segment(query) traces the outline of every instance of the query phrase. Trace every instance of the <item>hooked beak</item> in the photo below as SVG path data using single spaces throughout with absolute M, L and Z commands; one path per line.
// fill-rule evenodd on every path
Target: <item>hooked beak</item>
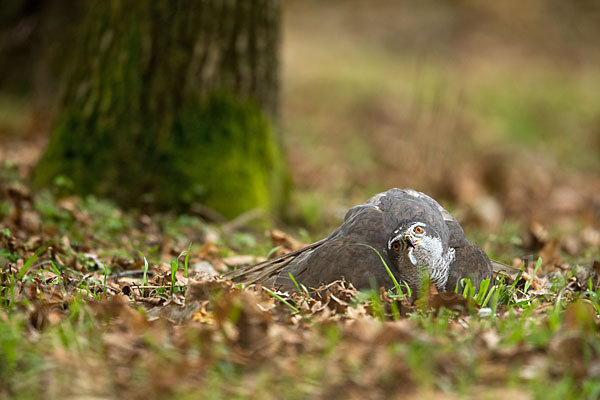
M 409 234 L 405 234 L 403 237 L 405 244 L 412 248 L 416 247 L 415 246 L 415 239 Z

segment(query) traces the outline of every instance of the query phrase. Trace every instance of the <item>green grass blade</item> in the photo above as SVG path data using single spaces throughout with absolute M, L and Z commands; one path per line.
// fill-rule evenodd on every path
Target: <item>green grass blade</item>
M 499 291 L 495 291 L 491 299 L 490 306 L 490 307 L 492 310 L 492 316 L 493 318 L 496 314 L 497 307 L 499 300 Z
M 140 251 L 137 252 L 140 254 L 144 261 L 143 275 L 142 284 L 143 286 L 147 286 L 148 282 L 147 272 L 148 272 L 149 265 L 147 260 L 143 253 Z M 142 291 L 142 296 L 145 296 L 145 290 Z
M 388 274 L 392 280 L 394 284 L 394 286 L 399 296 L 405 297 L 403 294 L 402 287 L 399 283 L 389 267 L 378 250 L 371 246 L 366 244 L 360 243 L 356 243 L 356 245 L 359 245 L 367 247 L 371 249 L 378 255 Z
M 531 285 L 536 276 L 538 271 L 542 264 L 542 258 L 540 257 L 539 256 L 532 276 L 530 280 L 526 281 L 524 288 L 524 292 L 526 293 Z
M 265 287 L 263 287 L 263 291 L 264 290 L 270 295 L 280 301 L 286 305 L 292 310 L 297 313 L 299 313 L 299 310 L 294 306 L 280 296 L 276 293 Z
M 271 249 L 267 254 L 266 258 L 269 259 L 275 252 L 281 248 L 283 247 L 280 245 L 278 246 L 277 246 Z
M 393 318 L 395 321 L 399 321 L 401 316 L 400 317 L 400 313 L 396 301 L 392 301 L 390 307 L 391 305 L 391 307 Z
M 108 270 L 106 266 L 105 260 L 103 258 L 102 262 L 104 274 L 103 287 L 104 292 L 106 295 L 107 284 Z
M 487 304 L 490 300 L 493 294 L 495 294 L 496 288 L 496 286 L 492 286 L 491 290 L 488 292 L 486 297 L 485 298 L 485 299 L 481 305 L 482 308 L 486 307 Z
M 141 251 L 138 251 L 138 252 L 143 259 L 144 263 L 143 272 L 143 277 L 142 281 L 143 285 L 147 285 L 148 282 L 147 273 L 149 266 L 147 259 Z
M 481 305 L 486 295 L 490 285 L 490 280 L 491 279 L 487 278 L 481 281 L 480 285 L 479 290 L 475 298 L 477 304 Z
M 300 286 L 294 277 L 290 272 L 288 275 L 294 284 L 298 292 L 304 296 L 305 295 L 307 296 L 309 293 L 307 289 L 306 290 L 306 286 L 302 285 L 302 288 L 304 291 L 303 290 L 302 291 Z
M 187 279 L 188 277 L 188 269 L 189 255 L 191 250 L 192 244 L 190 241 L 184 260 L 184 275 Z
M 179 261 L 175 260 L 171 262 L 171 280 L 170 295 L 173 295 L 174 291 L 176 276 L 176 272 L 178 268 L 178 262 Z
M 17 280 L 22 280 L 25 275 L 42 253 L 50 246 L 55 243 L 52 241 L 49 242 L 43 245 L 30 257 L 26 260 L 23 266 L 19 271 L 17 275 Z
M 469 278 L 463 278 L 459 281 L 461 282 L 461 286 L 464 286 L 462 295 L 466 298 L 469 297 L 469 293 L 472 286 L 471 281 Z
M 61 273 L 57 266 L 51 260 L 50 264 L 52 268 L 54 273 L 56 274 L 58 281 L 58 283 L 59 287 L 63 286 L 62 277 Z

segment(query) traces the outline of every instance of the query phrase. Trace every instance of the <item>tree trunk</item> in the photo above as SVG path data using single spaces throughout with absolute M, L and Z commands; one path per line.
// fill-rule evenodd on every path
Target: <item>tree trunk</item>
M 280 0 L 135 0 L 88 0 L 78 37 L 73 38 L 74 58 L 65 83 L 61 111 L 58 117 L 49 145 L 36 170 L 35 180 L 38 185 L 49 185 L 58 176 L 69 177 L 78 193 L 91 193 L 112 197 L 125 206 L 148 204 L 162 207 L 184 206 L 199 202 L 230 217 L 255 207 L 273 210 L 282 204 L 288 185 L 288 177 L 272 125 L 277 116 L 279 82 Z

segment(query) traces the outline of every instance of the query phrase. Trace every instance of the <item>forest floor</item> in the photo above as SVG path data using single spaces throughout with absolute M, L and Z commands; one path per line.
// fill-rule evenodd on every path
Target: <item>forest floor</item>
M 373 7 L 366 1 L 325 2 L 290 2 L 285 12 L 283 59 L 282 130 L 296 187 L 284 233 L 273 228 L 279 225 L 257 213 L 223 224 L 208 223 L 195 215 L 122 210 L 106 199 L 70 196 L 68 179 L 57 179 L 53 188 L 39 190 L 29 187 L 30 172 L 46 142 L 46 121 L 31 112 L 31 103 L 0 95 L 0 398 L 138 398 L 142 399 L 231 398 L 432 398 L 596 399 L 600 397 L 600 133 L 600 74 L 598 70 L 597 22 L 551 8 L 542 13 L 536 0 L 520 6 L 518 14 L 505 2 L 463 2 L 449 8 L 423 1 Z M 379 291 L 358 292 L 342 282 L 328 287 L 316 298 L 269 292 L 268 288 L 239 286 L 210 277 L 321 238 L 338 225 L 346 209 L 392 186 L 416 188 L 434 196 L 459 219 L 469 237 L 495 259 L 522 269 L 520 276 L 498 276 L 493 297 L 443 296 L 428 290 L 412 305 Z M 578 21 L 566 35 L 560 22 L 568 16 Z
M 21 178 L 19 165 L 4 161 L 0 173 L 0 283 L 0 398 L 337 398 L 387 399 L 413 395 L 417 398 L 598 398 L 600 394 L 600 290 L 599 231 L 581 224 L 578 230 L 550 231 L 540 224 L 503 223 L 496 234 L 469 232 L 493 256 L 523 268 L 522 274 L 496 278 L 494 295 L 484 298 L 465 293 L 448 296 L 426 291 L 412 304 L 376 290 L 359 292 L 346 283 L 333 284 L 313 298 L 274 292 L 258 286 L 245 287 L 214 278 L 215 274 L 302 246 L 301 242 L 279 231 L 264 232 L 265 223 L 245 225 L 242 219 L 219 225 L 209 224 L 192 215 L 152 214 L 121 210 L 108 201 L 90 197 L 61 196 L 67 183 L 58 179 L 54 188 L 33 192 Z

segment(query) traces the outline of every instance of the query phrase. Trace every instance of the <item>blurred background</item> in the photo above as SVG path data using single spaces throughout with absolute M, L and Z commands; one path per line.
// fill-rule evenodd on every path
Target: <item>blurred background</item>
M 480 2 L 476 0 L 400 2 L 344 0 L 334 1 L 291 0 L 282 3 L 281 68 L 281 90 L 277 131 L 281 136 L 295 189 L 291 193 L 286 222 L 306 227 L 318 236 L 338 224 L 348 208 L 389 187 L 410 187 L 426 192 L 454 211 L 462 222 L 488 232 L 505 229 L 512 222 L 523 225 L 538 221 L 567 230 L 597 229 L 600 222 L 600 4 L 594 0 L 571 2 L 549 0 Z M 41 1 L 2 2 L 0 20 L 0 158 L 16 160 L 25 176 L 36 162 L 47 143 L 56 109 L 61 67 L 61 49 L 72 33 L 62 25 L 69 15 L 78 16 L 77 4 L 49 8 Z
M 353 204 L 380 190 L 393 186 L 418 188 L 451 203 L 463 213 L 461 220 L 475 220 L 494 230 L 505 216 L 527 220 L 534 217 L 557 219 L 565 214 L 598 218 L 600 155 L 600 41 L 600 8 L 597 2 L 533 1 L 529 2 L 427 1 L 420 2 L 313 1 L 288 3 L 285 12 L 283 110 L 284 131 L 293 172 L 303 198 L 304 214 L 334 198 L 351 199 Z

